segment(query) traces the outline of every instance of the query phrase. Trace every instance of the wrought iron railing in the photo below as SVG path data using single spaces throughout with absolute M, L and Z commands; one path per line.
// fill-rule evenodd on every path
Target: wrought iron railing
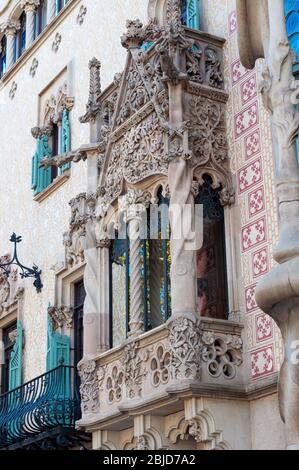
M 75 368 L 62 365 L 34 379 L 18 388 L 10 391 L 0 397 L 0 448 L 4 448 L 22 441 L 36 436 L 43 432 L 52 430 L 56 428 L 74 428 L 76 420 L 80 418 L 80 403 L 76 377 L 75 374 Z

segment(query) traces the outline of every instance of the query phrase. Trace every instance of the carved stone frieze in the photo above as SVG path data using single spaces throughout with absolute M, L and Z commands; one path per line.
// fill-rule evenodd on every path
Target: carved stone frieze
M 52 306 L 48 307 L 48 314 L 52 321 L 54 331 L 60 328 L 66 327 L 67 328 L 72 328 L 73 320 L 73 308 L 69 306 L 63 306 L 59 307 Z
M 80 389 L 81 401 L 81 406 L 83 414 L 87 414 L 94 413 L 99 411 L 99 386 L 98 379 L 96 361 L 90 361 L 79 364 L 78 368 L 79 374 L 81 381 Z
M 169 330 L 169 340 L 171 355 L 171 366 L 172 378 L 182 380 L 189 379 L 200 379 L 200 362 L 201 364 L 200 355 L 201 343 L 199 323 L 191 320 L 191 319 L 183 317 L 178 317 L 171 321 L 168 326 Z

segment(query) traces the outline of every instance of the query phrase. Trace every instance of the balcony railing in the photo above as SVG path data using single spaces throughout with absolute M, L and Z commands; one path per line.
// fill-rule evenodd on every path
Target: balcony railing
M 6 448 L 21 442 L 30 440 L 50 430 L 52 435 L 55 429 L 70 430 L 75 428 L 75 422 L 80 416 L 80 404 L 75 369 L 72 367 L 62 365 L 5 394 L 0 397 L 0 448 Z

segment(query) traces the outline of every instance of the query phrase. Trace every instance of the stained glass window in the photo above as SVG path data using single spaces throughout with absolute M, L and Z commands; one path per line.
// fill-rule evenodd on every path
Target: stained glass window
M 213 189 L 213 183 L 212 178 L 208 175 L 204 175 L 204 182 L 194 203 L 203 205 L 203 246 L 197 252 L 197 297 L 198 311 L 200 316 L 223 319 L 227 318 L 227 295 L 225 245 L 224 216 L 224 210 L 220 203 L 219 194 L 221 188 L 217 189 Z

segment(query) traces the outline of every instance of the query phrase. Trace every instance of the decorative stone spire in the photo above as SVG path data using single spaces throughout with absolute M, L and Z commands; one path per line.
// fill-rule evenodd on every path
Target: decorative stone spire
M 85 115 L 79 118 L 80 123 L 95 122 L 96 118 L 101 112 L 101 106 L 99 100 L 101 92 L 101 83 L 100 76 L 101 62 L 94 57 L 89 63 L 90 75 L 90 79 L 89 96 L 86 108 L 87 111 Z

